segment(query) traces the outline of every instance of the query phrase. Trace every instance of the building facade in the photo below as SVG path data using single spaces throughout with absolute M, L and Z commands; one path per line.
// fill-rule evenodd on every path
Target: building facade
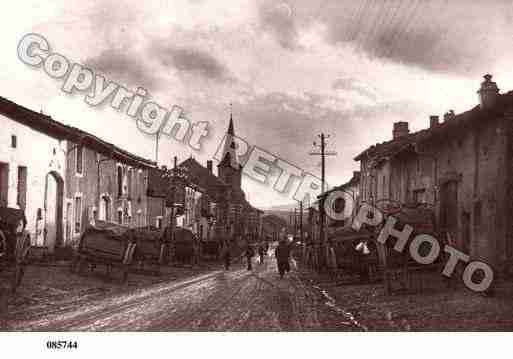
M 355 158 L 361 165 L 361 187 L 362 201 L 374 204 L 381 200 L 391 200 L 405 204 L 429 206 L 434 210 L 440 235 L 444 236 L 457 248 L 471 256 L 497 266 L 513 258 L 513 227 L 512 214 L 513 176 L 511 164 L 513 156 L 513 93 L 500 94 L 490 75 L 486 75 L 479 91 L 480 104 L 471 110 L 457 115 L 450 111 L 444 115 L 443 124 L 436 115 L 429 118 L 429 128 L 413 133 L 409 132 L 407 123 L 394 123 L 393 139 L 369 148 Z
M 141 158 L 80 129 L 65 125 L 44 114 L 33 111 L 0 97 L 0 121 L 3 129 L 0 139 L 0 205 L 24 209 L 27 220 L 27 226 L 33 246 L 42 248 L 51 254 L 57 248 L 73 245 L 87 225 L 97 219 L 114 222 L 131 227 L 141 227 L 156 223 L 164 214 L 163 199 L 148 196 L 148 185 L 149 171 L 157 166 L 154 162 Z
M 57 128 L 53 126 L 49 117 L 25 108 L 6 99 L 0 97 L 0 125 L 2 129 L 0 136 L 0 206 L 6 206 L 24 209 L 27 220 L 27 229 L 30 234 L 32 245 L 47 246 L 51 251 L 57 245 L 62 243 L 62 228 L 64 181 L 66 170 L 66 155 L 67 142 L 61 135 Z

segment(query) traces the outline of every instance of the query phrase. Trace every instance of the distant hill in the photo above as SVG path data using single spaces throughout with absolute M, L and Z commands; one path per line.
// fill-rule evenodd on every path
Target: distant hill
M 268 211 L 289 211 L 294 210 L 294 208 L 298 207 L 298 205 L 293 203 L 289 204 L 288 204 L 272 206 L 265 208 L 263 208 L 261 209 L 267 212 Z

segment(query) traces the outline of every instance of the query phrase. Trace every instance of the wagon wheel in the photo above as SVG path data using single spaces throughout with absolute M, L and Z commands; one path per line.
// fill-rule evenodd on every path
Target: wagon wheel
M 30 247 L 30 238 L 27 233 L 25 233 L 16 237 L 15 261 L 12 267 L 11 282 L 11 291 L 14 293 L 21 283 L 25 270 L 26 261 L 28 256 L 28 251 Z

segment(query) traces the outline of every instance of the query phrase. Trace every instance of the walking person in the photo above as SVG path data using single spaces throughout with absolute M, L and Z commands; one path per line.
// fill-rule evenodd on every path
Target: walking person
M 260 264 L 264 264 L 264 261 L 266 252 L 265 247 L 264 245 L 260 245 L 258 251 L 260 259 Z
M 254 251 L 251 245 L 249 244 L 248 244 L 246 249 L 245 254 L 247 261 L 247 271 L 252 270 L 252 258 L 254 255 Z
M 224 240 L 221 252 L 222 258 L 222 259 L 224 263 L 225 270 L 229 270 L 229 268 L 231 264 L 231 255 L 229 246 L 227 242 L 225 241 Z
M 278 246 L 276 247 L 275 252 L 275 256 L 277 260 L 279 275 L 280 273 L 280 278 L 283 278 L 285 273 L 290 271 L 290 247 L 286 240 L 285 239 L 281 239 Z

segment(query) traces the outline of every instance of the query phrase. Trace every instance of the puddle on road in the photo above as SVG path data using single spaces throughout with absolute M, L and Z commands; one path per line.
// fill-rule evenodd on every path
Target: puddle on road
M 368 331 L 368 328 L 357 320 L 356 319 L 353 314 L 339 307 L 333 297 L 331 297 L 327 291 L 316 285 L 313 285 L 313 288 L 317 289 L 327 300 L 325 303 L 326 306 L 345 317 L 349 322 L 341 322 L 341 324 L 348 325 L 352 325 L 364 331 Z

